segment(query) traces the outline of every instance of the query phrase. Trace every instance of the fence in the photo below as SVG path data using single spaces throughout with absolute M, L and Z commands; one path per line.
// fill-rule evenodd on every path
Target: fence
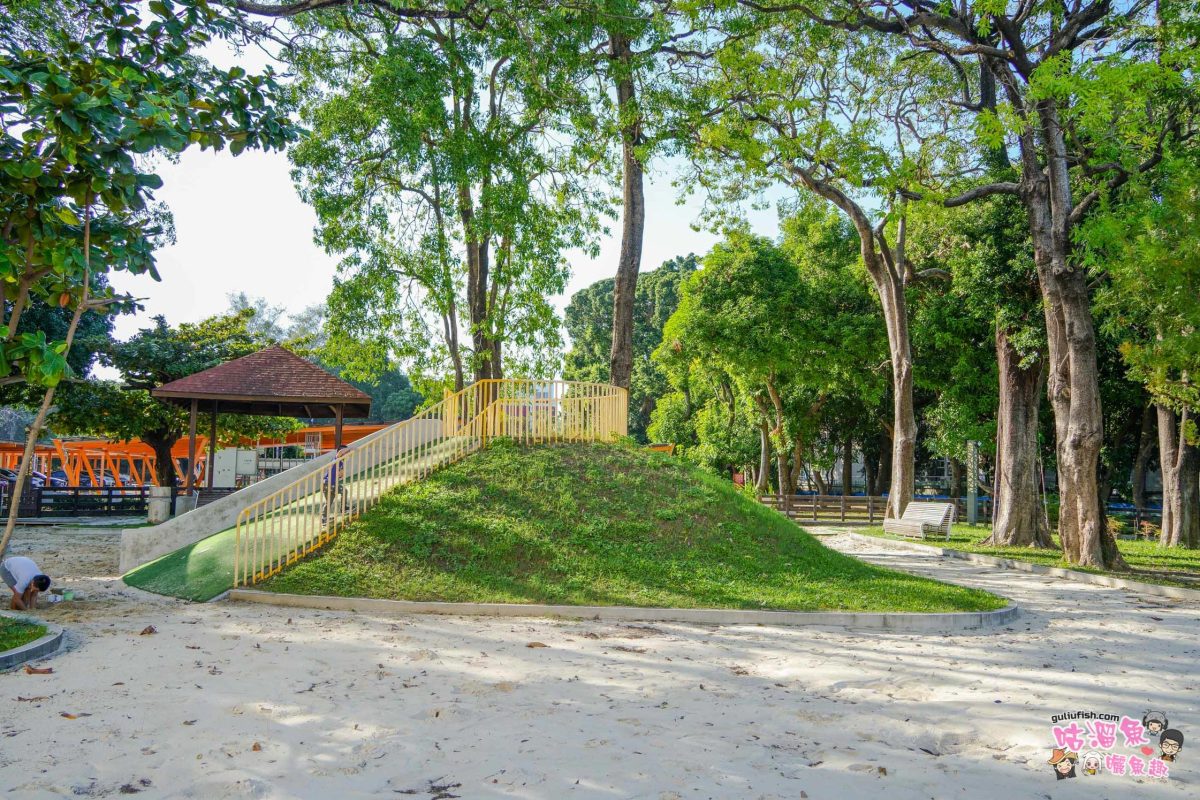
M 779 511 L 794 520 L 817 522 L 828 524 L 863 525 L 880 525 L 886 516 L 887 496 L 783 495 L 761 495 L 760 502 Z M 913 499 L 917 501 L 930 499 L 941 502 L 953 502 L 956 506 L 956 520 L 966 520 L 966 503 L 965 499 L 925 498 L 918 496 Z M 991 520 L 991 499 L 979 499 L 977 504 L 979 521 Z
M 44 516 L 54 517 L 67 516 L 136 516 L 146 514 L 147 508 L 148 487 L 35 487 L 26 485 L 19 502 L 19 517 L 30 518 Z M 10 484 L 0 482 L 0 514 L 7 514 L 11 495 Z
M 400 484 L 424 478 L 433 470 L 455 462 L 480 449 L 490 438 L 507 437 L 522 443 L 606 441 L 627 434 L 627 390 L 606 384 L 553 381 L 495 379 L 480 381 L 456 393 L 447 393 L 443 400 L 408 419 L 352 444 L 329 466 L 305 476 L 240 512 L 236 528 L 234 586 L 253 585 L 281 571 L 284 567 L 332 540 L 346 525 L 375 504 L 386 493 Z

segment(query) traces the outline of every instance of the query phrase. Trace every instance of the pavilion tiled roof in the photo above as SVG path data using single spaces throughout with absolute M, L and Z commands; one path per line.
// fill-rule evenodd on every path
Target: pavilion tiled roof
M 271 415 L 325 418 L 335 416 L 335 407 L 342 406 L 345 417 L 367 417 L 370 411 L 371 396 L 281 346 L 273 346 L 257 352 L 171 382 L 151 391 L 152 396 L 181 405 L 190 406 L 192 400 L 198 400 L 198 410 Z

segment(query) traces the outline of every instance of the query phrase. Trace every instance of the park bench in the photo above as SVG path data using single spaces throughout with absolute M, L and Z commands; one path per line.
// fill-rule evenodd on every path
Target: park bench
M 925 538 L 931 533 L 942 533 L 947 540 L 950 534 L 950 528 L 955 515 L 955 505 L 951 503 L 925 502 L 909 502 L 901 518 L 884 520 L 884 532 L 908 536 Z

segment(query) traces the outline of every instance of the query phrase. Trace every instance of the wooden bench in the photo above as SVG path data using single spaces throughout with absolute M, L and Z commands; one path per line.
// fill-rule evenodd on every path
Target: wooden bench
M 885 532 L 914 537 L 925 538 L 931 533 L 943 533 L 945 539 L 949 539 L 951 525 L 955 515 L 955 505 L 951 503 L 927 502 L 909 502 L 901 518 L 885 520 L 883 524 Z

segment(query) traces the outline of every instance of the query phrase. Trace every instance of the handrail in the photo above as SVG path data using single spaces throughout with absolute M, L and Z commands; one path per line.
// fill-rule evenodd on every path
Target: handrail
M 409 418 L 350 445 L 327 466 L 309 474 L 244 509 L 237 518 L 233 586 L 253 585 L 281 571 L 284 567 L 330 542 L 351 521 L 376 504 L 383 495 L 402 483 L 419 480 L 437 468 L 451 464 L 482 448 L 490 438 L 505 437 L 523 443 L 604 441 L 627 434 L 628 391 L 610 384 L 534 379 L 487 379 L 474 383 Z

